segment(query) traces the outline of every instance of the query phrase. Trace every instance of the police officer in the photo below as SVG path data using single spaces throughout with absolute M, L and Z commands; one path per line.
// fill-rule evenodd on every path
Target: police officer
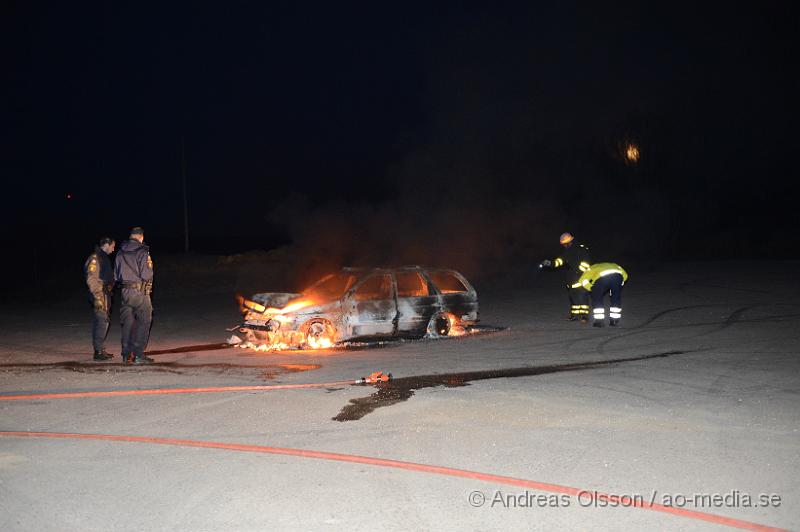
M 131 231 L 129 239 L 122 243 L 115 262 L 115 280 L 121 284 L 122 302 L 120 312 L 122 335 L 121 341 L 123 362 L 127 364 L 152 364 L 154 359 L 144 356 L 144 350 L 148 342 L 152 318 L 152 308 L 151 297 L 153 278 L 153 262 L 149 253 L 149 247 L 144 244 L 144 230 L 140 227 L 134 227 Z
M 561 235 L 559 240 L 564 249 L 560 256 L 552 260 L 544 260 L 539 265 L 540 269 L 546 268 L 554 270 L 559 269 L 564 270 L 567 291 L 570 304 L 570 311 L 566 319 L 572 321 L 579 319 L 584 323 L 588 322 L 589 310 L 588 299 L 585 290 L 572 287 L 589 267 L 591 261 L 588 247 L 576 242 L 573 235 L 567 231 Z
M 615 263 L 598 263 L 592 265 L 580 278 L 574 286 L 579 287 L 591 293 L 591 298 L 594 322 L 593 327 L 603 327 L 605 318 L 604 297 L 608 293 L 610 297 L 609 320 L 609 326 L 617 326 L 622 316 L 621 300 L 622 288 L 628 277 L 627 272 L 619 265 Z
M 115 250 L 115 241 L 109 237 L 103 237 L 84 263 L 84 276 L 89 292 L 89 300 L 93 307 L 92 339 L 94 354 L 92 358 L 96 361 L 103 361 L 111 359 L 113 355 L 105 350 L 105 343 L 109 330 L 114 282 L 114 272 L 110 256 Z

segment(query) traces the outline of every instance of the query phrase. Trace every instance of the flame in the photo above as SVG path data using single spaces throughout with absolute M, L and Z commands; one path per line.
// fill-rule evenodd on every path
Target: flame
M 325 337 L 307 337 L 307 344 L 313 349 L 326 349 L 332 347 L 332 339 Z
M 279 311 L 279 314 L 284 314 L 296 311 L 301 309 L 312 305 L 314 301 L 308 300 L 301 300 L 293 302 L 289 304 Z
M 306 348 L 313 350 L 320 350 L 332 348 L 334 344 L 334 339 L 327 335 L 317 335 L 307 334 L 302 331 L 279 331 L 275 332 L 267 332 L 262 344 L 249 341 L 243 342 L 236 346 L 240 348 L 249 349 L 259 352 L 273 352 Z
M 270 307 L 265 309 L 262 313 L 267 314 L 282 315 L 296 311 L 312 305 L 314 304 L 314 301 L 310 299 L 305 299 L 292 302 L 281 308 Z

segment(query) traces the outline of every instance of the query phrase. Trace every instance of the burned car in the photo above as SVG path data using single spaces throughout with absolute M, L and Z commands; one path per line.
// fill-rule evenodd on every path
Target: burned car
M 317 349 L 352 340 L 384 338 L 420 338 L 424 336 L 445 336 L 457 334 L 476 324 L 479 318 L 477 293 L 464 276 L 453 270 L 415 266 L 367 269 L 349 268 L 324 276 L 301 293 L 261 293 L 240 301 L 245 321 L 237 329 L 244 346 L 273 350 L 291 348 L 306 348 Z

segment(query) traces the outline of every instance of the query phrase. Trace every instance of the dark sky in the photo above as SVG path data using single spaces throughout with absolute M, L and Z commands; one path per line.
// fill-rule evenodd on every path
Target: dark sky
M 796 237 L 798 96 L 797 40 L 800 28 L 797 3 L 786 1 L 735 6 L 731 3 L 493 3 L 475 7 L 374 2 L 367 7 L 334 2 L 263 2 L 143 6 L 20 3 L 3 6 L 5 101 L 2 151 L 4 239 L 11 248 L 36 235 L 82 253 L 105 232 L 121 239 L 132 225 L 144 225 L 149 242 L 165 251 L 179 250 L 182 242 L 181 141 L 185 143 L 192 246 L 197 251 L 230 252 L 324 239 L 348 250 L 341 260 L 355 260 L 361 247 L 371 247 L 374 260 L 429 259 L 445 241 L 456 259 L 466 261 L 465 243 L 492 251 L 480 260 L 503 260 L 531 248 L 546 256 L 562 231 L 570 229 L 615 257 L 706 258 L 758 257 L 797 258 Z M 620 149 L 626 142 L 635 142 L 642 156 L 638 164 L 626 164 Z

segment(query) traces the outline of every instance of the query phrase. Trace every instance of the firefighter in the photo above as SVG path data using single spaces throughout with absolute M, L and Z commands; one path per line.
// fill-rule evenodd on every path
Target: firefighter
M 622 316 L 621 298 L 622 288 L 628 277 L 627 273 L 618 263 L 595 263 L 585 272 L 581 276 L 579 280 L 573 285 L 576 289 L 580 288 L 590 293 L 591 297 L 593 320 L 593 326 L 600 328 L 604 326 L 605 315 L 604 296 L 608 293 L 610 297 L 609 318 L 609 325 L 613 327 L 618 325 Z
M 570 310 L 566 319 L 572 321 L 580 319 L 582 323 L 588 323 L 589 309 L 587 294 L 585 290 L 572 287 L 589 267 L 591 261 L 588 248 L 582 244 L 577 243 L 571 233 L 566 232 L 561 235 L 559 240 L 564 249 L 560 256 L 552 260 L 544 260 L 539 265 L 539 269 L 563 270 L 565 274 L 565 283 L 570 303 Z
M 129 239 L 122 243 L 115 262 L 115 280 L 121 284 L 122 302 L 120 312 L 122 335 L 121 341 L 123 362 L 127 364 L 153 364 L 153 359 L 144 355 L 144 350 L 148 342 L 152 320 L 152 309 L 151 296 L 153 280 L 153 262 L 149 253 L 149 247 L 144 244 L 144 232 L 142 228 L 136 227 L 131 230 Z
M 113 358 L 113 354 L 106 352 L 105 344 L 109 329 L 114 283 L 114 273 L 110 255 L 115 251 L 115 241 L 109 237 L 103 237 L 84 263 L 84 276 L 89 292 L 89 300 L 93 307 L 92 334 L 92 340 L 94 353 L 92 358 L 96 361 L 104 361 Z

